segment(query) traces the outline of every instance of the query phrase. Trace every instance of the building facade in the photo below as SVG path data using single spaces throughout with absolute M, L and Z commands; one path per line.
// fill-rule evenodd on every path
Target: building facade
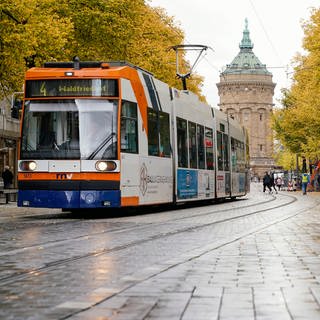
M 239 121 L 248 130 L 249 138 L 251 176 L 261 178 L 265 172 L 272 170 L 274 166 L 273 153 L 273 133 L 271 127 L 271 117 L 273 109 L 273 99 L 275 84 L 272 80 L 272 75 L 254 54 L 252 50 L 253 44 L 250 38 L 247 19 L 246 20 L 242 40 L 239 46 L 241 51 L 238 54 L 220 75 L 220 82 L 217 84 L 220 101 L 219 106 L 221 110 Z
M 0 168 L 1 174 L 4 170 L 5 166 L 9 166 L 10 169 L 13 173 L 15 178 L 14 181 L 14 187 L 16 187 L 17 165 L 17 150 L 19 135 L 20 126 L 20 122 L 17 118 L 13 117 L 12 118 L 11 103 L 5 99 L 0 102 Z M 0 179 L 2 179 L 1 176 L 0 174 Z

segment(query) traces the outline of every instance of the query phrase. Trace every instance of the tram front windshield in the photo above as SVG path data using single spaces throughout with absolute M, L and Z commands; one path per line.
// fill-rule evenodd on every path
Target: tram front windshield
M 21 149 L 21 159 L 117 159 L 117 122 L 118 100 L 73 99 L 75 100 L 59 100 L 27 101 L 25 104 Z

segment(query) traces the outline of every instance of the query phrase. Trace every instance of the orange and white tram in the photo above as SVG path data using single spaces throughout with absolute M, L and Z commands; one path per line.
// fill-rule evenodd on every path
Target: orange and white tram
M 155 78 L 149 72 L 125 62 L 75 62 L 47 63 L 41 68 L 32 68 L 26 72 L 24 102 L 23 106 L 18 171 L 18 206 L 60 208 L 68 209 L 136 206 L 244 196 L 249 190 L 246 132 L 234 119 L 202 102 L 193 93 L 172 88 Z

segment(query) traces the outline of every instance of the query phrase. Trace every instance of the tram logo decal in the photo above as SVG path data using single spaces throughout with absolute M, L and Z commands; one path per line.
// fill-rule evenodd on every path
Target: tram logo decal
M 140 190 L 144 196 L 147 190 L 147 180 L 148 174 L 147 169 L 145 163 L 143 163 L 140 170 Z
M 140 183 L 139 187 L 142 194 L 145 195 L 148 189 L 148 184 L 152 184 L 153 185 L 152 189 L 153 187 L 152 193 L 156 193 L 158 192 L 157 185 L 162 184 L 168 184 L 172 183 L 173 180 L 171 176 L 157 175 L 150 175 L 148 174 L 148 170 L 145 164 L 146 163 L 143 163 L 140 169 Z
M 56 175 L 56 179 L 61 180 L 63 180 L 70 179 L 68 180 L 72 179 L 73 174 L 59 173 L 57 174 Z

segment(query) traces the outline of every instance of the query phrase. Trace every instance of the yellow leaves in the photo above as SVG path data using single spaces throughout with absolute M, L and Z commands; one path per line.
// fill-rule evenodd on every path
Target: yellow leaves
M 304 49 L 311 52 L 317 50 L 319 50 L 320 46 L 320 10 L 313 9 L 310 21 L 305 22 L 303 27 L 305 36 L 303 42 Z
M 1 37 L 4 47 L 0 54 L 0 69 L 1 77 L 0 81 L 2 86 L 6 90 L 5 95 L 9 95 L 14 91 L 21 91 L 25 70 L 30 67 L 36 65 L 40 65 L 50 57 L 55 56 L 61 58 L 62 49 L 71 38 L 73 26 L 70 18 L 61 17 L 50 9 L 54 2 L 53 0 L 45 0 L 40 2 L 33 0 L 12 0 L 3 2 L 1 7 L 2 11 L 1 29 Z
M 303 27 L 305 35 L 303 43 L 304 47 L 308 52 L 304 55 L 298 55 L 294 58 L 296 63 L 293 84 L 288 92 L 284 92 L 283 104 L 286 108 L 275 114 L 273 125 L 276 133 L 276 137 L 292 152 L 301 154 L 308 157 L 320 158 L 320 147 L 319 143 L 320 139 L 320 9 L 313 9 L 310 21 L 305 22 Z
M 295 159 L 296 155 L 289 152 L 284 150 L 285 151 L 281 150 L 283 151 L 277 153 L 275 157 L 275 158 L 277 165 L 281 166 L 285 170 L 291 170 L 295 169 L 295 164 L 296 166 Z
M 127 60 L 144 68 L 155 74 L 155 76 L 173 86 L 181 88 L 181 83 L 176 79 L 175 70 L 175 52 L 168 50 L 171 46 L 183 43 L 184 37 L 183 32 L 175 22 L 173 18 L 168 16 L 162 8 L 155 9 L 145 4 L 145 0 L 84 0 L 80 2 L 76 0 L 2 0 L 0 6 L 1 12 L 0 39 L 5 48 L 0 53 L 0 85 L 6 88 L 8 96 L 13 91 L 20 91 L 23 82 L 24 72 L 27 68 L 40 65 L 47 60 L 70 61 L 75 54 L 82 60 Z M 195 75 L 189 82 L 189 88 L 199 94 L 203 79 Z

